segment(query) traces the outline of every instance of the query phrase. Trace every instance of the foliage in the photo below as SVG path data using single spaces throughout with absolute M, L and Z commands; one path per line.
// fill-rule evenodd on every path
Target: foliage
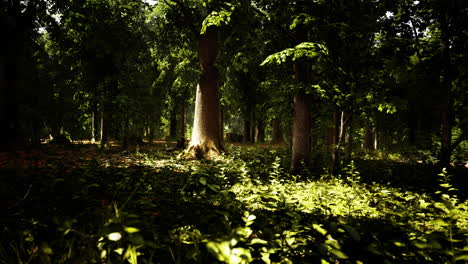
M 2 198 L 7 204 L 0 218 L 4 227 L 1 232 L 0 257 L 5 264 L 17 261 L 40 263 L 98 262 L 111 263 L 392 263 L 457 263 L 466 259 L 468 219 L 468 205 L 445 170 L 440 175 L 440 190 L 434 191 L 414 188 L 410 190 L 390 185 L 383 174 L 362 175 L 354 162 L 349 163 L 338 177 L 318 176 L 314 179 L 288 173 L 287 151 L 280 148 L 232 147 L 229 155 L 218 161 L 187 161 L 174 159 L 176 154 L 157 146 L 146 146 L 134 152 L 98 149 L 81 146 L 66 150 L 51 146 L 39 152 L 16 153 L 16 171 L 11 168 L 13 163 L 3 162 L 0 169 Z M 421 177 L 430 177 L 431 171 Z M 12 177 L 16 172 L 21 177 Z
M 299 44 L 293 48 L 289 48 L 277 53 L 273 54 L 269 56 L 263 61 L 261 65 L 272 64 L 281 64 L 286 62 L 289 60 L 294 61 L 305 58 L 311 59 L 321 55 L 327 55 L 327 49 L 324 45 L 316 43 L 304 42 Z

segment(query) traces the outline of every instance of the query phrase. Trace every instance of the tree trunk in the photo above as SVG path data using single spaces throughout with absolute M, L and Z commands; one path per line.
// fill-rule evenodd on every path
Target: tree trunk
M 255 143 L 256 141 L 256 127 L 255 112 L 254 108 L 253 108 L 250 113 L 251 113 L 250 116 L 251 123 L 250 128 L 250 139 L 251 143 Z
M 0 123 L 3 127 L 0 131 L 0 151 L 8 149 L 7 144 L 9 140 L 7 137 L 9 133 L 8 130 L 10 129 L 8 121 L 7 91 L 8 87 L 6 77 L 6 66 L 5 57 L 0 53 Z M 1 51 L 0 52 L 3 52 L 3 46 Z
M 104 138 L 104 120 L 103 111 L 101 111 L 100 114 L 99 131 L 99 140 L 102 142 Z
M 346 148 L 346 155 L 348 159 L 351 159 L 354 148 L 354 139 L 353 130 L 354 128 L 352 120 L 349 120 L 348 132 L 347 134 L 346 143 L 347 141 Z
M 256 142 L 260 142 L 260 143 L 265 141 L 265 131 L 264 124 L 262 120 L 257 120 L 256 138 Z
M 244 119 L 243 132 L 243 143 L 249 143 L 251 142 L 250 131 L 250 121 L 246 119 Z
M 278 118 L 276 118 L 272 120 L 272 144 L 280 144 L 284 143 L 284 139 L 281 124 L 281 120 Z
M 441 12 L 440 18 L 441 34 L 441 57 L 442 64 L 440 85 L 443 92 L 441 118 L 441 147 L 439 155 L 439 165 L 446 168 L 450 168 L 450 163 L 452 151 L 451 142 L 452 135 L 453 113 L 452 83 L 452 79 L 450 57 L 450 41 L 448 33 L 448 26 L 447 15 L 448 11 L 446 9 Z
M 173 139 L 177 137 L 177 107 L 175 104 L 171 110 L 170 109 L 169 132 L 169 136 L 172 140 Z
M 110 115 L 110 111 L 108 107 L 102 111 L 101 116 L 101 144 L 106 144 L 108 143 L 109 135 Z
M 95 143 L 96 139 L 95 133 L 96 135 L 96 131 L 95 127 L 96 129 L 95 123 L 96 125 L 96 114 L 94 110 L 92 111 L 91 122 L 91 143 Z
M 218 72 L 215 63 L 218 53 L 218 30 L 210 26 L 205 33 L 199 37 L 199 51 L 201 74 L 199 84 L 197 88 L 196 94 L 194 123 L 192 131 L 192 137 L 190 143 L 187 148 L 181 155 L 188 159 L 212 159 L 219 155 L 225 150 L 223 144 L 220 123 L 219 80 Z
M 294 170 L 299 168 L 302 162 L 308 162 L 310 152 L 309 141 L 310 119 L 310 114 L 309 109 L 306 98 L 306 96 L 303 92 L 297 94 L 294 98 L 294 113 L 292 133 L 292 151 L 291 168 Z
M 180 111 L 179 128 L 179 137 L 181 137 L 185 138 L 186 122 L 186 115 L 185 110 L 186 112 L 185 103 L 184 101 L 180 106 Z
M 370 150 L 375 150 L 375 138 L 374 131 L 371 126 L 367 125 L 365 129 L 364 140 L 364 148 Z

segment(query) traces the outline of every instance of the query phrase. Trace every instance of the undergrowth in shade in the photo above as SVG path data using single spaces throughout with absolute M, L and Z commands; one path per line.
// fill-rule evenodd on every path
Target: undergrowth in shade
M 2 203 L 0 242 L 0 263 L 281 263 L 465 263 L 468 258 L 468 203 L 460 194 L 460 188 L 446 171 L 434 171 L 424 176 L 435 185 L 433 190 L 415 185 L 404 187 L 404 181 L 399 185 L 392 184 L 388 176 L 359 167 L 364 161 L 349 161 L 338 175 L 331 176 L 326 173 L 290 173 L 288 168 L 288 152 L 281 148 L 232 147 L 229 154 L 216 161 L 188 161 L 176 159 L 177 153 L 156 149 L 143 149 L 137 152 L 125 152 L 79 147 L 73 149 L 46 148 L 36 153 L 18 153 L 10 164 L 25 164 L 14 168 L 5 161 L 0 169 L 0 192 Z M 398 177 L 398 163 L 392 163 L 393 177 Z

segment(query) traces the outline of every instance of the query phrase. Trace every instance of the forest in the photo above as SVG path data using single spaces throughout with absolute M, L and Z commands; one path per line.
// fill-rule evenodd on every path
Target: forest
M 3 0 L 0 4 L 0 191 L 0 264 L 58 263 L 293 264 L 468 263 L 468 0 L 26 0 Z

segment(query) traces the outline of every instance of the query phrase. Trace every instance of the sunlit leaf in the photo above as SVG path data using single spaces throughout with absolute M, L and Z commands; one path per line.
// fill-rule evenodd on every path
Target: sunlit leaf
M 341 259 L 348 259 L 348 256 L 343 252 L 341 250 L 335 249 L 331 248 L 333 249 L 330 249 L 330 252 L 338 258 Z
M 315 230 L 321 234 L 324 235 L 326 235 L 327 231 L 328 230 L 326 230 L 319 225 L 315 224 L 312 225 L 312 226 L 314 229 Z
M 118 232 L 114 232 L 109 234 L 108 235 L 108 239 L 112 241 L 117 241 L 121 239 L 122 237 L 122 235 Z
M 125 232 L 132 234 L 133 233 L 139 232 L 139 229 L 134 227 L 126 227 L 124 228 Z
M 200 177 L 199 181 L 202 185 L 206 185 L 207 183 L 207 181 L 205 177 Z

